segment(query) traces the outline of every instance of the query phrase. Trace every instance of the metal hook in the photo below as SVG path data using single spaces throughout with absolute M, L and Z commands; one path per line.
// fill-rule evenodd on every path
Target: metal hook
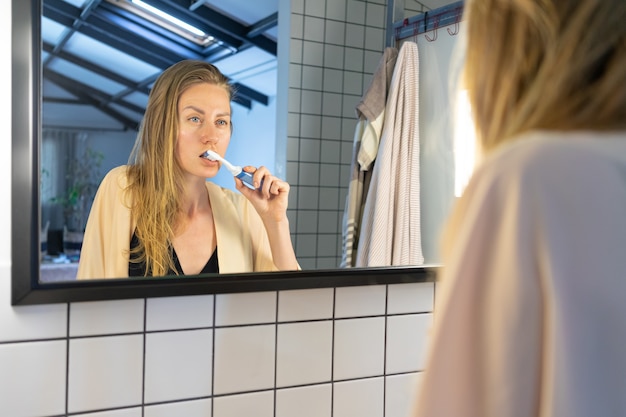
M 432 30 L 434 31 L 434 35 L 431 39 L 425 32 L 425 37 L 427 41 L 432 42 L 436 40 L 438 36 L 439 16 L 436 16 L 434 19 L 433 29 Z
M 461 15 L 460 11 L 457 8 L 457 12 L 453 29 L 447 28 L 447 33 L 448 31 L 449 35 L 454 36 L 458 34 L 459 30 L 459 23 Z

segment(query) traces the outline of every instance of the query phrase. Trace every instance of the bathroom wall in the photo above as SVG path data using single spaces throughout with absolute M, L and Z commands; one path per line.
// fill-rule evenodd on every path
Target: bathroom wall
M 149 417 L 175 416 L 196 417 L 283 416 L 340 417 L 404 417 L 410 404 L 423 362 L 424 347 L 432 317 L 434 284 L 422 283 L 235 294 L 11 307 L 10 300 L 11 254 L 10 240 L 11 220 L 10 204 L 0 205 L 0 331 L 0 415 L 8 417 L 32 416 Z M 11 159 L 10 131 L 11 121 L 10 93 L 0 96 L 0 120 L 5 128 L 4 140 L 0 141 L 0 178 L 7 197 L 10 193 Z M 0 15 L 0 55 L 10 57 L 11 17 L 10 2 L 1 2 Z M 321 138 L 314 139 L 321 149 L 348 149 L 341 141 Z M 350 131 L 347 106 L 334 116 L 345 131 Z M 9 66 L 5 64 L 0 89 L 10 92 Z M 331 3 L 359 7 L 370 3 L 351 1 Z M 303 10 L 303 2 L 294 0 L 294 11 Z M 303 156 L 312 154 L 304 149 L 315 143 L 299 147 Z M 330 167 L 314 161 L 323 172 Z M 301 123 L 309 118 L 297 116 Z M 308 186 L 298 181 L 297 188 Z M 356 89 L 346 92 L 356 96 Z M 339 91 L 330 97 L 341 97 Z
M 356 117 L 355 108 L 369 84 L 385 46 L 386 0 L 291 0 L 288 84 L 287 179 L 292 187 L 289 213 L 296 253 L 303 268 L 337 268 L 341 260 L 341 224 L 349 182 Z M 285 23 L 279 12 L 280 25 Z

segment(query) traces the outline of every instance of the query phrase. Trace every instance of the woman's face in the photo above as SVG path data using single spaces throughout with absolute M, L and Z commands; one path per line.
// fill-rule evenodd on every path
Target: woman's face
M 179 131 L 176 152 L 183 171 L 191 175 L 204 178 L 215 177 L 219 168 L 219 163 L 200 157 L 206 150 L 210 149 L 224 156 L 230 140 L 231 132 L 231 111 L 229 94 L 225 88 L 210 83 L 201 83 L 190 87 L 180 96 L 178 107 Z

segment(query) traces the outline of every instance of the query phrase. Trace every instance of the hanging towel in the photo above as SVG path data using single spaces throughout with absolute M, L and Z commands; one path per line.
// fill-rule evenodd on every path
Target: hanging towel
M 413 42 L 404 42 L 400 49 L 394 69 L 385 110 L 385 121 L 381 136 L 379 149 L 373 169 L 371 183 L 366 198 L 357 252 L 356 267 L 377 266 L 421 265 L 424 261 L 421 246 L 420 215 L 419 123 L 419 62 L 417 44 Z
M 345 207 L 343 221 L 343 246 L 341 267 L 349 267 L 354 266 L 358 244 L 359 228 L 362 217 L 363 208 L 371 177 L 371 167 L 377 153 L 381 135 L 388 92 L 398 52 L 397 48 L 387 47 L 384 52 L 375 70 L 371 84 L 356 107 L 356 112 L 358 119 L 355 131 L 352 162 L 351 167 L 351 177 Z

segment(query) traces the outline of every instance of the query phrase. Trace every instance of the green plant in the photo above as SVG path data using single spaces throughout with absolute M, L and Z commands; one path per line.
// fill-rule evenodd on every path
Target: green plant
M 63 212 L 66 226 L 68 230 L 81 232 L 84 231 L 91 206 L 94 197 L 101 180 L 101 167 L 104 156 L 101 152 L 94 150 L 87 146 L 79 156 L 70 160 L 67 167 L 66 176 L 66 192 L 60 196 L 53 198 L 52 201 L 63 206 Z

